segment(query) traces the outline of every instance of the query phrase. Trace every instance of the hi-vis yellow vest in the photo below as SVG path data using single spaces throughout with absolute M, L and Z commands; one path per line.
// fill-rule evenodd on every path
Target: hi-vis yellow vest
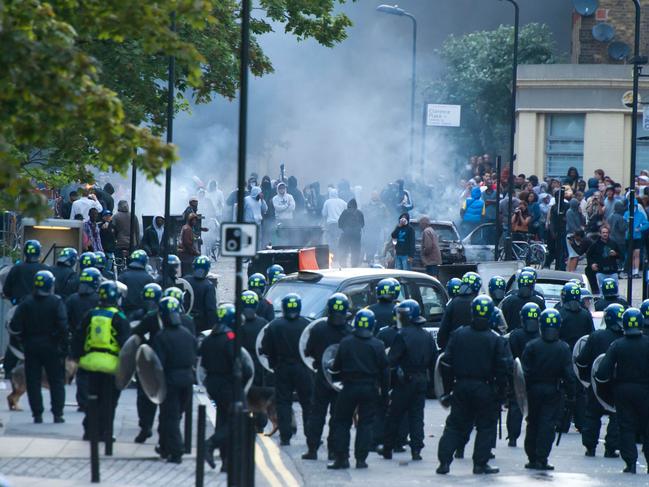
M 98 372 L 110 374 L 115 374 L 118 368 L 120 347 L 116 339 L 116 331 L 112 325 L 113 316 L 120 311 L 116 308 L 112 307 L 110 308 L 96 308 L 91 311 L 91 318 L 84 345 L 84 354 L 80 359 L 79 365 L 82 369 L 93 372 Z

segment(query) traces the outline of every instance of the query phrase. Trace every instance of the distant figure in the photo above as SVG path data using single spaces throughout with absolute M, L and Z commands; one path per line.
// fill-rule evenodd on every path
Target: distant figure
M 116 237 L 116 248 L 118 252 L 129 253 L 130 234 L 131 224 L 131 214 L 129 210 L 128 202 L 124 200 L 120 200 L 118 203 L 118 211 L 113 217 L 113 221 L 115 225 Z M 133 243 L 134 247 L 138 247 L 140 238 L 139 223 L 138 219 L 134 217 L 133 224 L 133 229 L 134 233 L 133 238 Z
M 296 210 L 296 202 L 291 194 L 287 193 L 287 186 L 283 181 L 277 184 L 277 194 L 272 199 L 272 204 L 275 210 L 275 216 L 278 221 L 292 221 L 294 217 L 294 213 Z
M 192 263 L 195 257 L 201 255 L 195 242 L 194 237 L 193 228 L 197 219 L 198 219 L 195 213 L 190 213 L 187 217 L 186 221 L 181 230 L 180 246 L 178 250 L 178 256 L 181 261 L 182 274 L 186 275 L 190 273 L 192 269 Z
M 165 237 L 164 230 L 165 221 L 163 216 L 155 216 L 152 221 L 151 225 L 145 229 L 142 241 L 142 249 L 145 250 L 150 257 L 156 257 L 161 256 L 166 236 Z
M 365 224 L 363 214 L 358 208 L 356 200 L 353 197 L 348 203 L 346 208 L 342 213 L 337 224 L 342 232 L 339 245 L 339 255 L 338 260 L 340 264 L 346 265 L 348 254 L 350 257 L 350 267 L 357 267 L 360 262 L 361 238 L 362 230 Z
M 331 250 L 335 253 L 340 233 L 339 231 L 338 222 L 342 213 L 347 207 L 347 203 L 343 200 L 339 198 L 337 190 L 333 188 L 329 188 L 329 197 L 325 202 L 322 209 L 322 215 L 325 225 L 325 236 L 326 242 Z

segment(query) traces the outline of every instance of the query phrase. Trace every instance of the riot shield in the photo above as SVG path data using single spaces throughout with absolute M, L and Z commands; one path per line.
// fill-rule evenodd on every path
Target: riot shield
M 516 402 L 524 418 L 528 414 L 528 406 L 526 384 L 523 368 L 519 357 L 514 360 L 513 375 L 513 385 Z
M 322 361 L 321 365 L 323 374 L 327 382 L 332 389 L 338 392 L 342 390 L 342 383 L 334 377 L 338 372 L 332 370 L 332 366 L 339 348 L 339 344 L 333 344 L 328 347 L 325 350 L 322 357 Z
M 268 324 L 262 328 L 259 333 L 256 340 L 255 349 L 258 359 L 262 366 L 269 372 L 274 373 L 274 370 L 270 366 L 269 359 L 262 351 L 262 343 L 266 332 L 269 325 Z
M 310 323 L 303 331 L 300 337 L 299 344 L 299 352 L 302 360 L 305 365 L 311 370 L 315 372 L 316 368 L 314 359 L 305 355 L 306 348 L 311 332 L 311 331 L 316 324 L 326 321 L 326 318 L 321 318 Z
M 577 358 L 581 352 L 587 341 L 590 335 L 585 335 L 580 338 L 576 343 L 573 349 L 572 356 L 572 360 L 573 370 L 576 376 L 582 385 L 586 388 L 590 387 L 590 378 L 586 377 L 587 372 L 587 368 L 577 365 Z
M 186 280 L 178 276 L 175 281 L 175 286 L 183 290 L 185 294 L 183 298 L 183 309 L 186 314 L 190 314 L 193 308 L 194 302 L 194 292 L 192 287 L 190 283 Z
M 614 413 L 616 412 L 614 401 L 613 386 L 612 381 L 603 382 L 596 380 L 596 373 L 601 363 L 605 356 L 605 354 L 601 354 L 594 360 L 591 372 L 591 383 L 594 395 L 600 404 L 606 411 Z
M 241 355 L 242 377 L 244 385 L 244 392 L 246 396 L 250 388 L 253 384 L 255 373 L 255 369 L 254 362 L 251 356 L 247 350 L 242 347 L 241 350 Z
M 136 365 L 136 356 L 138 349 L 142 342 L 140 335 L 131 335 L 121 348 L 119 355 L 119 363 L 115 378 L 115 384 L 118 389 L 123 390 L 129 385 L 135 373 Z
M 138 349 L 136 356 L 136 369 L 139 381 L 144 392 L 151 401 L 156 404 L 161 404 L 165 399 L 167 390 L 163 368 L 157 355 L 153 349 L 148 344 L 143 344 Z

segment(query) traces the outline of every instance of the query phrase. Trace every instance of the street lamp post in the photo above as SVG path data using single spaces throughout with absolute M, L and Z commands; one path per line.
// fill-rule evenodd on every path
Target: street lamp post
M 163 248 L 162 275 L 163 288 L 169 274 L 168 265 L 168 256 L 172 251 L 169 239 L 172 232 L 170 217 L 170 202 L 171 180 L 171 167 L 167 167 L 165 173 L 164 223 L 164 228 L 163 233 L 164 237 Z M 167 127 L 166 142 L 169 144 L 173 143 L 174 107 L 175 67 L 175 56 L 169 56 L 168 61 L 168 78 L 167 107 Z M 170 19 L 170 31 L 176 32 L 176 21 L 175 12 L 172 12 Z M 168 285 L 173 285 L 173 283 L 168 283 Z
M 508 200 L 507 225 L 509 231 L 505 239 L 505 252 L 506 260 L 512 260 L 512 237 L 511 228 L 512 206 L 514 187 L 514 162 L 516 157 L 515 150 L 516 120 L 517 71 L 518 67 L 519 24 L 519 8 L 518 3 L 514 0 L 503 0 L 513 4 L 515 13 L 514 32 L 513 61 L 512 64 L 512 89 L 510 113 L 510 155 L 508 185 Z
M 396 5 L 392 6 L 384 4 L 376 7 L 376 11 L 388 14 L 407 17 L 412 20 L 413 26 L 412 59 L 411 90 L 411 116 L 410 139 L 409 162 L 410 168 L 414 169 L 414 148 L 415 126 L 415 102 L 416 80 L 416 56 L 417 34 L 417 22 L 414 16 Z M 423 171 L 423 160 L 422 158 L 422 173 Z

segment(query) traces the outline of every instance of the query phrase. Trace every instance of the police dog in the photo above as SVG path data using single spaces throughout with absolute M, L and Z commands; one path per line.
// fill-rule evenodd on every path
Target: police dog
M 20 399 L 26 392 L 26 379 L 24 362 L 20 361 L 12 371 L 11 378 L 12 391 L 7 397 L 8 406 L 11 411 L 22 411 L 19 405 Z M 65 383 L 70 384 L 77 370 L 77 363 L 70 359 L 65 359 Z M 49 384 L 45 373 L 43 370 L 41 381 L 42 387 L 49 388 Z

